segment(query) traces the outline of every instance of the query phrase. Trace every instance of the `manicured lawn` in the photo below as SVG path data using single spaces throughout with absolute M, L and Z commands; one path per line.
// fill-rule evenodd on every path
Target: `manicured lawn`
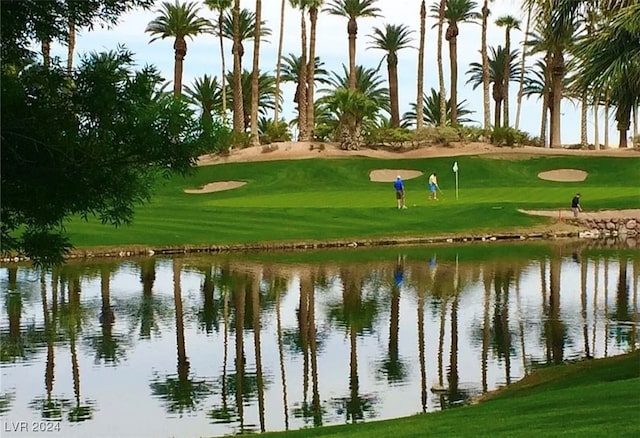
M 452 170 L 453 158 L 386 160 L 365 158 L 327 159 L 238 163 L 202 167 L 186 178 L 177 177 L 159 182 L 152 201 L 137 208 L 133 224 L 115 229 L 91 220 L 88 224 L 76 219 L 67 225 L 75 246 L 167 245 L 226 244 L 243 243 L 417 236 L 483 232 L 540 224 L 551 219 L 523 215 L 517 208 L 567 208 L 571 198 L 578 190 L 582 193 L 582 204 L 586 211 L 607 208 L 640 208 L 640 192 L 638 181 L 639 158 L 586 157 L 543 157 L 525 160 L 501 160 L 468 156 L 455 158 L 459 165 L 459 200 L 455 199 L 455 179 Z M 406 181 L 408 210 L 398 211 L 395 207 L 394 191 L 391 183 L 370 182 L 368 174 L 372 169 L 420 169 L 426 175 Z M 560 168 L 577 168 L 590 173 L 584 182 L 554 182 L 541 180 L 536 176 L 539 172 Z M 206 194 L 185 194 L 184 188 L 198 188 L 212 181 L 245 180 L 247 185 L 237 189 Z M 438 172 L 442 190 L 441 201 L 429 201 L 426 186 L 428 174 L 433 170 Z
M 476 405 L 393 420 L 264 434 L 267 438 L 346 437 L 363 438 L 404 437 L 580 437 L 637 437 L 640 425 L 640 351 L 627 355 L 543 369 L 514 384 L 491 399 Z

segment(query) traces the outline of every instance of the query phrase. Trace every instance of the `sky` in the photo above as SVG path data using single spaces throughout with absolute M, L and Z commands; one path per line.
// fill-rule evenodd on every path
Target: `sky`
M 139 67 L 149 64 L 156 66 L 167 80 L 172 80 L 174 60 L 173 39 L 169 38 L 148 43 L 152 37 L 144 31 L 148 23 L 157 16 L 161 1 L 157 1 L 155 7 L 148 11 L 137 10 L 124 15 L 116 27 L 109 29 L 97 27 L 91 31 L 81 30 L 77 34 L 76 58 L 95 51 L 114 50 L 120 43 L 133 52 Z M 378 0 L 376 4 L 381 11 L 381 17 L 358 20 L 358 30 L 356 63 L 368 67 L 378 67 L 384 52 L 369 48 L 373 27 L 381 28 L 386 24 L 404 24 L 414 31 L 414 47 L 398 52 L 400 114 L 408 110 L 411 103 L 416 101 L 419 24 L 419 0 Z M 458 102 L 466 101 L 466 107 L 475 113 L 468 116 L 480 126 L 483 119 L 481 86 L 474 90 L 468 85 L 466 72 L 471 62 L 480 62 L 481 24 L 464 23 L 459 25 L 458 48 Z M 342 71 L 342 64 L 348 65 L 347 19 L 320 12 L 318 20 L 316 54 L 324 64 L 327 71 Z M 196 77 L 206 74 L 220 76 L 221 61 L 218 37 L 211 34 L 203 34 L 187 41 L 188 48 L 184 64 L 183 85 L 190 85 Z M 495 0 L 489 4 L 491 11 L 487 40 L 488 46 L 504 45 L 505 30 L 495 25 L 496 18 L 506 15 L 512 15 L 521 21 L 521 31 L 511 30 L 512 48 L 521 48 L 527 17 L 521 10 L 521 0 Z M 262 18 L 273 33 L 260 47 L 260 70 L 275 72 L 278 44 L 281 0 L 262 0 Z M 435 1 L 427 1 L 427 17 L 425 45 L 424 90 L 438 89 L 437 62 L 437 20 L 429 17 L 429 8 Z M 562 106 L 561 139 L 563 144 L 580 143 L 580 106 L 565 99 Z M 300 13 L 286 3 L 283 55 L 300 52 Z M 537 137 L 540 132 L 541 100 L 523 100 L 519 128 Z M 287 120 L 296 116 L 293 98 L 295 88 L 292 83 L 282 86 L 284 101 L 283 115 Z M 517 82 L 510 85 L 510 119 L 512 126 L 515 122 Z M 450 91 L 448 43 L 444 40 L 443 55 L 446 89 Z M 200 0 L 190 0 L 202 5 L 200 15 L 213 21 L 217 20 L 217 13 L 211 10 Z M 243 67 L 251 69 L 253 42 L 245 44 Z M 229 71 L 232 66 L 231 41 L 225 41 L 226 66 Z M 617 144 L 617 133 L 613 119 L 610 123 L 609 142 Z M 588 125 L 590 143 L 594 142 L 593 114 L 590 110 Z M 66 59 L 66 48 L 54 45 L 53 54 Z M 255 0 L 241 0 L 241 7 L 255 11 Z M 604 139 L 604 117 L 601 110 L 599 118 L 601 144 Z M 386 84 L 386 64 L 382 63 L 380 73 Z M 483 3 L 478 1 L 478 12 Z

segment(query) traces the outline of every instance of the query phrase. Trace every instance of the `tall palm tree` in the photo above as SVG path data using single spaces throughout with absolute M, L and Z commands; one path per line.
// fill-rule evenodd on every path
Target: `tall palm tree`
M 421 96 L 425 93 L 423 92 L 424 86 L 424 53 L 426 29 L 426 8 L 425 1 L 422 0 L 420 7 L 420 34 L 419 38 L 418 61 L 417 95 L 416 98 L 417 103 L 416 107 L 417 123 L 416 129 L 421 129 L 423 126 L 423 103 Z
M 490 13 L 489 4 L 490 0 L 484 0 L 481 12 L 482 29 L 481 34 L 481 46 L 482 68 L 483 103 L 483 127 L 485 130 L 489 130 L 491 126 L 490 99 L 489 86 L 490 88 L 490 71 L 487 46 L 488 17 Z
M 285 10 L 286 0 L 282 0 L 280 8 L 280 25 L 278 45 L 277 58 L 276 62 L 275 91 L 275 95 L 276 105 L 274 109 L 274 114 L 273 119 L 276 124 L 279 120 L 279 111 L 280 107 L 279 103 L 280 97 L 281 68 L 284 34 Z
M 383 30 L 375 26 L 371 38 L 371 42 L 370 47 L 381 50 L 386 51 L 383 60 L 386 56 L 390 99 L 391 127 L 396 128 L 400 126 L 399 100 L 398 93 L 398 61 L 397 52 L 402 49 L 410 47 L 411 37 L 412 31 L 405 25 L 396 25 L 386 24 Z
M 219 39 L 221 62 L 221 73 L 220 77 L 221 79 L 222 101 L 222 108 L 223 118 L 226 118 L 227 109 L 226 100 L 226 92 L 225 79 L 226 67 L 224 45 L 224 40 L 222 31 L 223 27 L 224 14 L 232 5 L 232 0 L 204 0 L 205 4 L 212 10 L 217 10 L 218 12 L 217 34 Z
M 253 145 L 259 145 L 258 128 L 258 96 L 259 92 L 258 88 L 259 84 L 259 57 L 261 28 L 261 16 L 262 4 L 261 0 L 256 0 L 255 24 L 254 37 L 253 64 L 252 75 L 251 98 L 251 136 Z
M 307 105 L 308 107 L 307 92 L 307 75 L 308 71 L 307 62 L 307 46 L 306 27 L 305 10 L 307 6 L 305 0 L 290 0 L 290 5 L 300 10 L 301 38 L 301 66 L 299 78 L 295 94 L 295 101 L 298 106 L 298 141 L 309 141 L 309 135 L 307 119 L 308 114 Z
M 245 132 L 242 81 L 242 69 L 241 65 L 242 51 L 242 37 L 240 23 L 240 0 L 234 0 L 232 15 L 233 30 L 232 32 L 233 44 L 232 48 L 233 60 L 233 132 L 238 133 Z
M 357 19 L 362 18 L 379 16 L 380 10 L 375 4 L 377 0 L 332 0 L 325 10 L 330 14 L 348 18 L 347 30 L 349 43 L 349 87 L 352 91 L 356 89 L 356 41 L 358 28 L 357 25 Z
M 519 73 L 517 63 L 517 51 L 512 51 L 509 57 L 512 65 L 506 70 L 504 66 L 507 57 L 504 49 L 500 45 L 496 48 L 491 48 L 491 55 L 489 59 L 490 79 L 490 83 L 493 83 L 493 97 L 495 104 L 494 111 L 495 109 L 494 126 L 501 126 L 501 113 L 502 103 L 504 99 L 505 89 L 508 85 L 509 81 L 514 80 L 518 77 Z M 483 83 L 483 66 L 478 63 L 471 63 L 467 74 L 469 77 L 467 83 L 473 84 L 473 90 Z M 510 72 L 509 78 L 504 76 L 505 70 Z
M 443 14 L 443 19 L 446 19 L 448 26 L 446 30 L 445 37 L 449 44 L 450 69 L 451 81 L 451 98 L 452 102 L 451 109 L 452 126 L 458 124 L 457 117 L 457 88 L 458 76 L 457 53 L 457 37 L 459 33 L 458 24 L 466 22 L 472 22 L 481 16 L 475 11 L 477 4 L 471 0 L 446 0 L 446 7 Z M 440 18 L 441 9 L 442 4 L 438 5 L 433 4 L 432 11 Z
M 358 150 L 362 142 L 362 130 L 365 120 L 374 118 L 378 108 L 374 100 L 359 91 L 354 91 L 344 88 L 337 88 L 334 93 L 326 98 L 326 102 L 329 109 L 336 114 L 339 122 L 338 128 L 341 148 L 347 150 Z
M 309 49 L 307 67 L 307 116 L 308 134 L 311 139 L 314 139 L 315 116 L 315 107 L 314 103 L 315 85 L 315 62 L 311 62 L 316 59 L 316 47 L 318 10 L 323 4 L 325 0 L 304 0 L 306 3 L 309 11 L 310 31 Z
M 547 107 L 546 103 L 548 98 L 547 84 L 545 78 L 545 70 L 546 72 L 545 62 L 542 58 L 536 61 L 533 67 L 528 70 L 528 74 L 524 78 L 524 83 L 522 91 L 522 96 L 526 97 L 537 96 L 543 100 L 541 119 L 540 138 L 542 145 L 546 144 L 547 111 Z
M 442 52 L 443 43 L 442 38 L 445 16 L 446 4 L 446 0 L 441 0 L 433 6 L 437 8 L 437 26 L 438 30 L 437 47 L 437 62 L 439 86 L 440 108 L 440 116 L 439 125 L 444 126 L 446 123 L 446 91 L 444 79 Z
M 356 71 L 356 90 L 363 94 L 374 101 L 378 109 L 390 113 L 389 103 L 390 101 L 388 88 L 384 88 L 384 79 L 380 76 L 378 68 L 366 68 L 362 66 L 357 66 Z M 337 88 L 349 88 L 349 72 L 346 66 L 343 66 L 342 76 L 336 72 L 332 72 L 328 80 L 328 88 L 318 91 L 324 94 L 333 94 Z
M 520 115 L 521 111 L 521 106 L 523 94 L 525 66 L 526 57 L 527 53 L 528 40 L 530 29 L 531 23 L 532 7 L 530 4 L 527 8 L 527 17 L 525 30 L 524 34 L 524 38 L 522 44 L 522 55 L 520 65 L 520 70 L 519 87 L 517 96 L 516 113 L 515 125 L 515 129 L 519 128 Z
M 561 147 L 561 105 L 564 88 L 564 80 L 567 69 L 565 58 L 574 38 L 575 22 L 563 19 L 554 19 L 557 15 L 556 9 L 561 0 L 545 1 L 525 0 L 525 7 L 533 3 L 533 11 L 540 37 L 533 46 L 535 51 L 545 53 L 547 60 L 547 76 L 550 93 L 550 97 L 548 102 L 550 122 L 550 147 Z
M 194 2 L 183 4 L 176 0 L 174 4 L 167 2 L 163 2 L 161 7 L 157 10 L 158 16 L 147 25 L 145 31 L 153 36 L 150 42 L 169 37 L 175 38 L 173 47 L 175 52 L 174 75 L 174 95 L 180 96 L 182 87 L 183 63 L 187 53 L 187 38 L 192 38 L 197 35 L 205 32 L 211 28 L 211 23 L 207 20 L 198 16 L 199 10 L 198 5 Z
M 257 107 L 259 115 L 266 116 L 268 110 L 273 110 L 276 103 L 274 99 L 275 79 L 273 76 L 267 73 L 260 73 L 259 78 Z M 242 117 L 242 130 L 245 131 L 250 127 L 251 122 L 252 100 L 251 93 L 253 77 L 252 73 L 247 70 L 244 70 L 241 77 L 241 94 L 243 99 L 242 106 L 243 110 Z M 230 83 L 233 78 L 233 73 L 230 73 L 227 78 L 227 83 Z
M 511 62 L 509 58 L 511 53 L 510 48 L 511 44 L 510 33 L 512 29 L 520 30 L 520 21 L 511 15 L 506 15 L 498 18 L 495 23 L 500 27 L 505 27 L 505 55 L 506 57 L 504 65 L 505 69 L 510 68 Z M 509 87 L 507 83 L 504 98 L 504 126 L 509 127 Z M 510 77 L 510 73 L 506 69 L 503 76 L 506 78 Z
M 259 27 L 259 33 L 260 37 L 264 42 L 271 34 L 271 29 L 265 25 L 267 24 L 263 19 L 257 26 L 256 13 L 247 9 L 241 9 L 238 11 L 239 29 L 239 43 L 238 43 L 240 58 L 240 67 L 242 71 L 242 59 L 245 53 L 244 44 L 245 41 L 253 41 L 256 34 L 256 28 Z M 222 33 L 223 38 L 233 41 L 235 33 L 234 14 L 233 9 L 225 14 L 223 18 Z

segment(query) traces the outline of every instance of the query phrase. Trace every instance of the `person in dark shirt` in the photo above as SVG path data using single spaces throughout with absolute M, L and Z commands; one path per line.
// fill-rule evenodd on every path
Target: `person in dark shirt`
M 405 191 L 404 184 L 400 176 L 397 176 L 397 178 L 394 183 L 394 187 L 396 192 L 397 208 L 400 209 L 404 209 L 406 208 L 405 201 Z
M 581 206 L 580 204 L 580 200 L 581 194 L 577 193 L 573 198 L 571 202 L 571 208 L 575 218 L 577 218 L 579 212 L 583 211 Z

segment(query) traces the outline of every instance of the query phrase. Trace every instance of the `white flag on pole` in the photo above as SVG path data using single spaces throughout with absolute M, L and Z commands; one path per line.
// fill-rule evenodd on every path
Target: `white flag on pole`
M 453 168 L 453 172 L 457 173 L 458 171 L 458 165 L 457 160 L 455 163 L 454 161 Z
M 458 198 L 458 169 L 459 171 L 457 160 L 453 165 L 453 172 L 455 173 L 455 177 L 456 195 L 456 201 Z

